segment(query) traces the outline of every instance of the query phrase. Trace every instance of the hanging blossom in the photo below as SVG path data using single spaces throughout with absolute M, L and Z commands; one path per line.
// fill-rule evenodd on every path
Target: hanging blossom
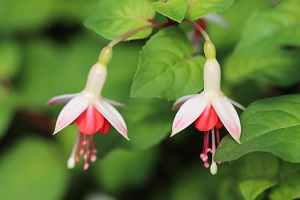
M 193 123 L 198 130 L 204 133 L 204 139 L 203 150 L 199 157 L 203 160 L 205 168 L 210 167 L 210 171 L 213 175 L 217 173 L 217 165 L 213 158 L 217 147 L 220 141 L 219 133 L 219 129 L 225 126 L 225 127 L 236 142 L 240 143 L 241 127 L 239 117 L 232 104 L 244 110 L 244 107 L 228 98 L 224 95 L 220 89 L 221 73 L 219 64 L 215 57 L 215 48 L 211 42 L 205 42 L 204 49 L 207 60 L 204 66 L 204 89 L 201 93 L 194 95 L 188 95 L 180 98 L 173 104 L 173 109 L 177 109 L 180 108 L 175 117 L 173 124 L 171 137 L 173 136 Z M 212 161 L 210 166 L 208 160 L 208 153 L 212 153 Z M 210 136 L 211 138 L 211 144 L 210 141 Z
M 106 48 L 101 53 L 98 62 L 92 66 L 89 72 L 86 85 L 82 92 L 74 94 L 69 94 L 53 97 L 47 104 L 52 105 L 68 102 L 64 107 L 60 113 L 57 120 L 54 132 L 53 134 L 55 134 L 70 124 L 76 123 L 79 130 L 72 152 L 67 164 L 68 168 L 74 168 L 75 164 L 79 162 L 80 155 L 85 159 L 84 167 L 86 171 L 89 167 L 89 160 L 95 162 L 97 158 L 97 150 L 95 144 L 95 133 L 105 134 L 109 132 L 112 125 L 123 137 L 124 137 L 128 140 L 126 124 L 125 124 L 124 120 L 120 114 L 111 104 L 118 106 L 122 106 L 123 104 L 103 98 L 101 94 L 102 89 L 106 80 L 107 72 L 106 66 L 110 59 L 112 52 L 112 48 Z

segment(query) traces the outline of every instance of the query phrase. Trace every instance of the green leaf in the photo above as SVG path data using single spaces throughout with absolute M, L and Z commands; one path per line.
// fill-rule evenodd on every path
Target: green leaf
M 209 22 L 207 19 L 207 26 L 208 26 L 207 30 L 209 35 L 213 40 L 213 42 L 218 50 L 218 55 L 222 55 L 222 57 L 232 54 L 232 48 L 239 42 L 245 23 L 251 14 L 256 11 L 263 8 L 270 8 L 270 0 L 258 0 L 244 1 L 238 0 L 240 1 L 235 1 L 231 8 L 221 13 L 221 17 L 225 20 L 225 25 L 228 25 L 224 27 L 218 23 Z
M 14 77 L 17 73 L 19 69 L 21 61 L 20 49 L 19 48 L 18 44 L 12 41 L 7 40 L 5 41 L 1 41 L 0 52 L 0 80 L 7 80 Z
M 1 0 L 0 8 L 0 17 L 1 21 L 0 26 L 0 30 L 4 32 L 30 30 L 41 27 L 45 26 L 55 15 L 53 15 L 53 8 L 54 0 L 45 0 L 41 1 L 31 0 L 21 0 L 23 1 L 15 0 Z
M 300 108 L 300 95 L 291 95 L 287 96 L 284 96 L 256 101 L 249 106 L 244 112 L 241 117 L 242 132 L 241 135 L 241 144 L 237 144 L 228 135 L 223 139 L 216 153 L 214 158 L 219 161 L 229 161 L 234 160 L 248 153 L 256 151 L 270 152 L 286 161 L 293 162 L 300 162 L 300 147 L 298 144 L 300 137 L 299 133 L 300 129 L 300 114 L 298 111 Z
M 14 93 L 6 88 L 0 84 L 0 140 L 4 135 L 8 127 L 9 126 L 13 116 L 16 105 L 16 99 Z
M 233 164 L 233 163 L 227 166 L 223 165 L 216 175 L 212 176 L 209 171 L 209 169 L 205 169 L 197 159 L 198 163 L 190 166 L 185 163 L 180 167 L 181 171 L 177 172 L 173 175 L 173 185 L 171 193 L 171 198 L 167 199 L 178 200 L 182 200 L 187 199 L 192 200 L 196 200 L 223 199 L 240 199 L 240 197 L 235 177 L 236 171 L 230 171 L 226 169 L 232 169 L 233 165 L 235 170 L 237 166 Z
M 269 196 L 269 199 L 275 200 L 290 199 L 299 199 L 300 197 L 300 172 L 299 168 L 300 166 L 295 164 L 287 164 L 285 163 L 282 168 L 281 170 L 280 179 L 280 184 L 272 189 L 272 190 Z
M 103 159 L 97 162 L 96 166 L 93 167 L 96 179 L 96 180 L 104 190 L 114 194 L 122 192 L 132 188 L 136 189 L 144 184 L 150 176 L 154 166 L 156 158 L 156 152 L 152 150 L 142 151 L 130 151 L 118 150 L 113 152 Z
M 43 199 L 47 200 L 60 199 L 62 198 L 67 188 L 68 175 L 65 163 L 62 163 L 58 156 L 57 147 L 43 140 L 31 138 L 32 139 L 27 138 L 18 142 L 1 157 L 0 162 L 0 174 L 1 178 L 0 180 L 1 188 L 0 186 L 1 199 L 11 200 L 20 199 Z
M 168 0 L 164 1 L 154 2 L 152 5 L 155 10 L 161 14 L 167 17 L 180 23 L 183 19 L 184 18 L 187 11 L 188 5 L 188 0 Z
M 112 40 L 131 31 L 144 26 L 151 25 L 151 19 L 153 19 L 155 12 L 148 1 L 149 0 L 138 0 L 140 1 L 132 0 L 121 0 L 123 1 L 115 0 L 100 0 L 97 8 L 94 13 L 85 23 L 86 27 L 90 28 L 107 39 Z M 148 29 L 139 32 L 127 38 L 126 40 L 139 39 L 147 37 L 151 33 L 152 29 L 148 28 Z
M 272 187 L 278 183 L 277 177 L 279 170 L 279 161 L 276 157 L 271 154 L 267 153 L 263 153 L 252 153 L 245 157 L 244 165 L 241 169 L 241 174 L 244 180 L 239 183 L 239 187 L 244 198 L 248 200 L 255 199 L 268 188 Z
M 184 95 L 199 92 L 203 87 L 203 69 L 205 58 L 201 56 L 194 56 L 194 51 L 192 46 L 187 38 L 186 34 L 182 30 L 177 27 L 169 27 L 171 28 L 164 29 L 160 31 L 149 40 L 143 48 L 140 54 L 139 66 L 134 79 L 131 91 L 131 97 L 156 97 L 170 100 L 174 100 Z
M 127 121 L 130 139 L 129 147 L 133 149 L 146 149 L 158 144 L 170 134 L 174 113 L 171 109 L 172 105 L 170 102 L 162 101 L 155 99 L 134 99 L 127 104 L 128 108 L 124 113 L 124 117 Z
M 245 156 L 244 166 L 243 170 L 243 174 L 246 179 L 266 179 L 270 180 L 275 179 L 278 174 L 279 170 L 279 163 L 280 165 L 278 158 L 273 155 L 269 153 L 257 152 Z
M 223 11 L 231 7 L 234 1 L 235 0 L 189 0 L 189 2 L 188 7 L 189 7 L 188 11 L 186 15 L 187 18 L 194 20 L 201 18 L 209 14 Z
M 82 22 L 88 18 L 95 9 L 97 5 L 99 0 L 77 1 L 72 1 L 72 3 L 71 4 L 69 0 L 54 0 L 55 2 L 54 8 L 56 13 L 54 13 L 60 17 L 57 19 L 64 19 L 65 24 L 66 23 L 72 22 L 74 21 L 81 24 Z
M 273 180 L 257 179 L 250 179 L 252 180 L 247 180 L 240 183 L 239 186 L 240 189 L 242 194 L 245 199 L 246 200 L 252 200 L 254 199 L 264 191 L 269 188 L 273 186 L 278 182 Z
M 233 83 L 238 83 L 248 79 L 259 79 L 268 81 L 281 86 L 284 86 L 292 84 L 299 80 L 300 72 L 299 64 L 300 64 L 299 56 L 300 36 L 300 3 L 296 0 L 287 0 L 282 2 L 275 7 L 258 11 L 252 14 L 243 29 L 243 34 L 240 41 L 236 47 L 233 54 L 227 61 L 224 68 L 225 78 Z

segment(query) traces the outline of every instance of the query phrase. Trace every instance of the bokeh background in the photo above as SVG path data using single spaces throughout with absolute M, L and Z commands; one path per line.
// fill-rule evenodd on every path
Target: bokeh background
M 67 161 L 77 134 L 76 126 L 70 126 L 53 137 L 52 134 L 56 118 L 62 106 L 47 107 L 46 103 L 51 97 L 62 94 L 78 92 L 83 89 L 89 69 L 95 63 L 102 48 L 109 42 L 83 26 L 84 22 L 97 6 L 98 0 L 0 0 L 0 199 L 7 200 L 42 200 L 107 199 L 156 199 L 188 200 L 205 199 L 243 199 L 239 187 L 239 181 L 248 176 L 255 176 L 259 173 L 272 177 L 275 172 L 269 170 L 268 165 L 286 164 L 270 154 L 251 154 L 234 162 L 221 164 L 217 175 L 212 176 L 198 157 L 202 149 L 202 135 L 192 127 L 172 138 L 168 137 L 175 112 L 171 111 L 172 102 L 156 99 L 133 99 L 129 97 L 130 89 L 138 63 L 139 52 L 146 40 L 121 43 L 114 48 L 114 55 L 108 67 L 108 78 L 102 96 L 125 103 L 128 107 L 119 109 L 128 124 L 129 132 L 140 133 L 140 137 L 129 143 L 114 131 L 106 135 L 97 137 L 99 155 L 98 162 L 91 164 L 89 171 L 84 171 L 82 161 L 72 170 L 67 169 Z M 242 28 L 248 16 L 257 10 L 273 6 L 277 2 L 270 0 L 237 0 L 231 9 L 220 14 L 229 22 L 229 27 L 222 27 L 213 23 L 207 23 L 207 29 L 218 50 L 218 57 L 222 63 L 232 51 L 242 32 Z M 255 99 L 299 91 L 297 84 L 287 88 L 271 88 L 265 84 L 259 87 L 255 81 L 247 81 L 233 89 L 232 97 L 246 106 Z M 231 90 L 225 86 L 224 90 Z M 260 199 L 266 198 L 263 194 Z

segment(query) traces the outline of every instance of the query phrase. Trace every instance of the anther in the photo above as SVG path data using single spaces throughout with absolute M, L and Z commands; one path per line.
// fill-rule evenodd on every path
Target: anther
M 89 164 L 87 163 L 85 163 L 84 166 L 84 170 L 87 170 L 89 168 Z

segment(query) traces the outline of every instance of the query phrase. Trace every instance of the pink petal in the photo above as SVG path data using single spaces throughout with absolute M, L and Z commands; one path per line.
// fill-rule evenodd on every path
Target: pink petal
M 196 120 L 202 113 L 207 106 L 209 102 L 208 98 L 205 96 L 203 92 L 186 101 L 181 107 L 177 113 L 174 120 L 172 128 L 172 132 L 171 137 L 179 132 L 184 129 Z
M 50 99 L 47 103 L 49 105 L 54 105 L 59 104 L 70 101 L 71 99 L 77 95 L 79 94 L 77 93 L 73 94 L 66 94 L 58 96 L 56 96 Z
M 103 127 L 105 119 L 103 115 L 93 106 L 95 105 L 89 105 L 85 111 L 75 120 L 81 133 L 89 135 L 94 134 L 100 130 Z
M 233 138 L 239 143 L 241 142 L 239 140 L 241 132 L 241 127 L 239 117 L 236 111 L 233 106 L 225 95 L 222 94 L 222 95 L 217 96 L 210 100 L 215 110 L 223 124 Z
M 193 94 L 191 95 L 187 95 L 180 98 L 175 101 L 173 105 L 172 110 L 176 110 L 180 108 L 184 102 L 185 102 L 189 99 L 195 96 L 197 94 Z
M 214 109 L 211 105 L 210 102 L 209 104 L 202 113 L 195 121 L 194 124 L 196 128 L 200 131 L 204 131 L 202 132 L 208 131 L 214 128 L 218 122 L 219 118 Z
M 97 109 L 110 123 L 120 134 L 128 140 L 129 140 L 128 136 L 127 135 L 127 128 L 124 120 L 118 111 L 106 101 L 103 99 L 101 99 L 94 103 Z
M 70 100 L 64 107 L 60 113 L 57 120 L 54 133 L 52 134 L 55 134 L 73 122 L 89 105 L 90 104 L 90 100 L 83 95 L 79 94 L 79 95 Z
M 105 134 L 109 132 L 111 128 L 111 125 L 105 118 L 104 123 L 102 127 L 99 132 L 101 133 L 99 134 Z

